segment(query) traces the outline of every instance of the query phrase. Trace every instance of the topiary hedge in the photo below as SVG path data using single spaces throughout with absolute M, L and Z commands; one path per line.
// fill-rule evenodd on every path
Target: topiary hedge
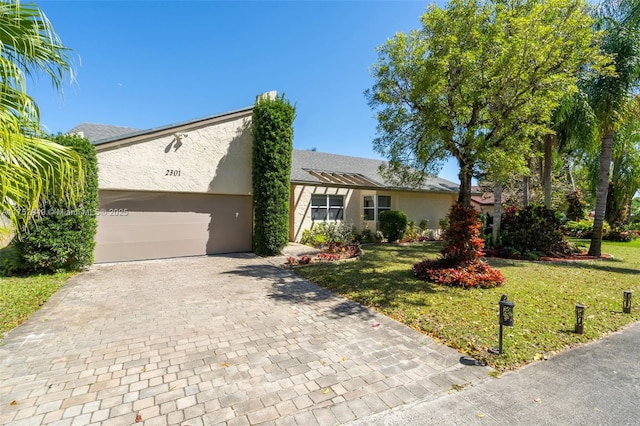
M 274 99 L 260 97 L 253 109 L 252 125 L 253 145 L 253 168 L 252 172 L 253 186 L 254 225 L 253 248 L 255 253 L 261 256 L 278 255 L 287 243 L 289 238 L 289 215 L 290 179 L 293 137 L 293 122 L 295 118 L 295 108 L 281 96 Z
M 396 241 L 402 238 L 406 230 L 408 222 L 408 217 L 403 211 L 395 210 L 388 210 L 380 212 L 378 220 L 379 220 L 379 228 L 385 238 L 390 242 Z
M 71 147 L 82 156 L 85 172 L 85 187 L 79 202 L 71 205 L 67 200 L 58 198 L 41 205 L 41 216 L 30 223 L 24 235 L 13 243 L 18 253 L 20 269 L 29 272 L 54 272 L 59 270 L 74 271 L 93 263 L 93 254 L 95 246 L 95 235 L 97 227 L 96 213 L 98 205 L 98 187 L 97 160 L 95 148 L 88 140 L 76 135 L 58 135 L 50 139 L 59 144 Z

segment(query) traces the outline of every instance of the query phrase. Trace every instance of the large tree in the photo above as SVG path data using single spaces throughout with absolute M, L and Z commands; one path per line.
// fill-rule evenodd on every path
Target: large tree
M 531 139 L 540 137 L 549 131 L 550 116 L 560 99 L 576 89 L 577 72 L 589 64 L 602 62 L 594 38 L 593 23 L 584 0 L 514 1 L 488 0 L 451 0 L 444 9 L 432 4 L 421 18 L 423 28 L 406 33 L 398 33 L 379 49 L 379 58 L 372 71 L 375 82 L 366 95 L 378 118 L 378 134 L 373 147 L 389 160 L 386 176 L 408 183 L 417 183 L 427 174 L 436 174 L 445 159 L 451 155 L 458 160 L 460 184 L 459 204 L 470 206 L 471 177 L 486 174 L 523 173 L 531 150 Z
M 626 220 L 632 198 L 640 186 L 640 98 L 631 98 L 624 109 L 621 123 L 615 132 L 612 150 L 610 176 L 607 195 L 606 209 L 604 218 L 611 226 L 619 226 Z M 600 147 L 599 145 L 585 152 L 583 158 L 583 165 L 586 172 L 589 191 L 594 197 L 597 193 L 600 169 Z
M 37 211 L 43 197 L 73 198 L 77 197 L 83 174 L 79 156 L 71 149 L 43 139 L 40 129 L 39 113 L 36 103 L 27 93 L 27 78 L 44 74 L 50 78 L 55 88 L 60 90 L 66 76 L 72 73 L 67 49 L 63 46 L 47 17 L 33 4 L 24 4 L 16 0 L 0 2 L 0 202 L 1 220 L 9 220 L 18 234 Z
M 591 242 L 588 253 L 593 256 L 601 256 L 602 233 L 605 215 L 615 132 L 623 122 L 624 112 L 632 97 L 640 76 L 640 0 L 607 0 L 599 6 L 597 16 L 597 28 L 603 32 L 602 49 L 612 57 L 615 73 L 596 77 L 587 84 L 585 89 L 598 122 L 601 138 L 600 160 L 596 196 L 595 215 Z

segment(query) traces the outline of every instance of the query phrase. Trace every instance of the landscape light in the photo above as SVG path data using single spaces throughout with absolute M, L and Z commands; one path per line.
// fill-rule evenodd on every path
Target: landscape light
M 631 313 L 631 303 L 632 291 L 624 291 L 623 294 L 623 313 Z
M 583 334 L 584 328 L 584 306 L 580 304 L 576 304 L 575 307 L 576 320 L 575 329 L 575 333 L 579 334 Z
M 499 348 L 490 348 L 489 352 L 493 354 L 498 355 L 503 353 L 503 326 L 514 327 L 514 309 L 515 303 L 508 301 L 508 298 L 506 294 L 503 294 L 499 303 Z

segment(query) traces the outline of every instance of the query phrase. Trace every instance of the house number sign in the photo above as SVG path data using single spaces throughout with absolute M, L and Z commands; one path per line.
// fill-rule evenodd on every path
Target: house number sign
M 181 170 L 179 169 L 166 169 L 165 177 L 166 176 L 172 176 L 176 177 L 180 176 L 181 172 Z

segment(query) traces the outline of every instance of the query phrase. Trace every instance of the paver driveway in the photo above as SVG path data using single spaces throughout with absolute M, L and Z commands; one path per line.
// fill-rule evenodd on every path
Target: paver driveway
M 489 368 L 466 365 L 460 354 L 396 322 L 320 288 L 263 259 L 248 254 L 102 265 L 76 276 L 31 319 L 8 334 L 0 348 L 0 424 L 102 424 L 106 425 L 155 424 L 298 424 L 303 425 L 344 423 L 414 401 L 438 397 L 455 386 L 486 380 Z

